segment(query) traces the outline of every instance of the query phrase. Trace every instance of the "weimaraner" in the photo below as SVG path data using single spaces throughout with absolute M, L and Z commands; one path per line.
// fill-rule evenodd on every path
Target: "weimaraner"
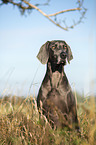
M 68 64 L 73 58 L 71 50 L 68 44 L 64 41 L 59 40 L 55 40 L 53 41 L 48 41 L 43 45 L 42 45 L 38 54 L 37 57 L 42 64 L 47 64 L 47 69 L 46 74 L 44 78 L 41 86 L 39 90 L 39 93 L 37 97 L 37 105 L 40 110 L 40 102 L 42 102 L 42 109 L 43 113 L 47 118 L 53 128 L 62 128 L 67 127 L 70 129 L 74 128 L 79 132 L 80 132 L 78 120 L 77 115 L 76 102 L 75 97 L 73 94 L 70 86 L 68 80 L 64 71 L 64 66 L 68 60 Z

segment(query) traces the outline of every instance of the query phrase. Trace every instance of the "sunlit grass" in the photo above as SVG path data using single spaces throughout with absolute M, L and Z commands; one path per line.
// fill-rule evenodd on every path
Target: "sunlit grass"
M 80 123 L 81 133 L 81 137 L 79 136 L 78 135 L 76 131 L 70 131 L 66 130 L 66 128 L 62 130 L 53 130 L 47 120 L 45 116 L 41 115 L 41 117 L 39 117 L 39 113 L 37 108 L 36 99 L 32 97 L 31 96 L 26 98 L 13 96 L 14 97 L 4 97 L 0 99 L 0 145 L 27 145 L 50 145 L 70 145 L 68 144 L 76 145 L 80 144 L 85 145 L 95 145 L 96 141 L 96 123 L 95 118 L 96 113 L 95 102 L 95 98 L 91 96 L 86 98 L 82 97 L 79 95 L 77 95 L 78 107 L 77 106 L 78 111 L 78 115 Z

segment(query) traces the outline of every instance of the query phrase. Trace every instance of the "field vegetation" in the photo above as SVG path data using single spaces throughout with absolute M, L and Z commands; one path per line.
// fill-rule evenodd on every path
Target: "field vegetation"
M 77 132 L 73 130 L 74 131 L 69 131 L 65 128 L 62 130 L 56 130 L 52 129 L 45 116 L 44 116 L 41 111 L 41 116 L 39 116 L 39 112 L 38 111 L 35 97 L 30 96 L 26 98 L 22 97 L 13 96 L 9 96 L 1 97 L 0 100 L 0 145 L 95 145 L 96 143 L 96 107 L 95 109 L 96 101 L 96 97 L 91 96 L 89 97 L 82 97 L 81 95 L 77 94 L 77 102 L 78 116 L 80 124 L 81 132 L 81 136 L 79 136 Z

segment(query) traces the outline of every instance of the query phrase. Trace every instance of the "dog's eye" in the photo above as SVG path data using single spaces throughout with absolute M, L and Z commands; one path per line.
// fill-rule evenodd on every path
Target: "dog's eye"
M 67 49 L 67 46 L 65 44 L 64 48 Z
M 67 50 L 67 45 L 63 45 L 64 52 L 65 51 Z
M 55 46 L 52 46 L 52 49 L 55 49 Z

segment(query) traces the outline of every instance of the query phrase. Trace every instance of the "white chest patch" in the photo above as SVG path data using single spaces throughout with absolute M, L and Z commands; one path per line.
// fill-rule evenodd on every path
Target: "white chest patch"
M 60 81 L 61 75 L 62 74 L 57 71 L 53 73 L 52 76 L 52 83 L 51 81 L 52 85 L 53 89 L 54 87 L 57 88 Z

